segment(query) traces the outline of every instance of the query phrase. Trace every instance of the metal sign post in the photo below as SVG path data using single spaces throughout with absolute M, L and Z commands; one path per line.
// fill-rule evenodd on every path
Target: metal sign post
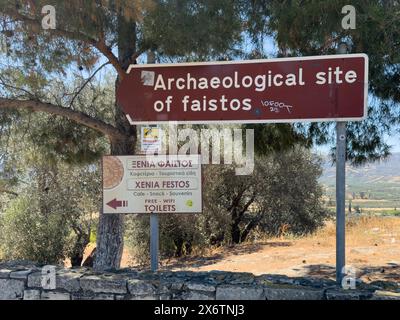
M 344 276 L 345 258 L 345 178 L 346 144 L 346 122 L 336 122 L 336 129 L 337 138 L 336 145 L 336 280 L 338 284 L 341 284 Z
M 345 179 L 346 149 L 346 122 L 337 122 L 336 125 L 336 195 L 336 281 L 340 286 L 345 275 L 345 194 L 346 190 Z M 348 47 L 347 43 L 343 42 L 338 45 L 337 53 L 343 55 L 348 54 Z M 364 106 L 366 108 L 366 102 Z
M 151 267 L 151 271 L 155 273 L 158 269 L 158 265 L 159 265 L 158 261 L 159 247 L 159 221 L 158 214 L 156 213 L 151 213 L 150 216 L 150 245 Z
M 150 247 L 151 267 L 151 271 L 155 273 L 158 269 L 159 264 L 158 260 L 159 250 L 159 219 L 157 213 L 152 212 L 150 215 Z M 154 64 L 155 62 L 155 53 L 151 51 L 147 51 L 147 63 L 150 64 Z

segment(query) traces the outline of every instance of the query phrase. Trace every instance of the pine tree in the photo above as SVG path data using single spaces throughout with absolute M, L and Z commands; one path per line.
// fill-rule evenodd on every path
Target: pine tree
M 2 115 L 2 127 L 6 129 L 7 121 L 17 121 L 18 117 L 26 115 L 26 110 L 44 112 L 67 119 L 67 127 L 72 131 L 85 126 L 108 137 L 112 155 L 133 154 L 136 141 L 136 126 L 130 126 L 122 110 L 115 101 L 111 107 L 114 118 L 109 119 L 98 112 L 91 106 L 77 110 L 75 102 L 82 90 L 90 81 L 91 77 L 75 89 L 73 95 L 64 92 L 56 97 L 48 95 L 49 88 L 66 80 L 71 82 L 81 79 L 81 73 L 96 74 L 95 68 L 111 65 L 117 75 L 116 88 L 124 77 L 128 66 L 133 63 L 147 50 L 155 50 L 165 57 L 177 58 L 195 56 L 200 59 L 226 55 L 240 39 L 241 19 L 237 1 L 224 0 L 220 1 L 207 0 L 195 1 L 177 0 L 171 1 L 141 0 L 73 0 L 69 1 L 55 0 L 51 1 L 33 0 L 0 0 L 0 28 L 5 43 L 1 63 L 1 85 L 0 109 L 8 109 Z M 123 215 L 100 215 L 95 269 L 119 268 L 123 245 Z M 42 29 L 42 21 L 48 13 L 42 14 L 42 9 L 47 5 L 54 6 L 56 15 L 56 29 Z M 80 136 L 90 132 L 85 129 Z M 57 133 L 66 132 L 61 128 Z
M 351 46 L 350 52 L 365 52 L 370 58 L 370 91 L 376 101 L 370 104 L 368 119 L 361 123 L 349 123 L 348 128 L 348 159 L 357 164 L 387 156 L 390 150 L 381 137 L 399 123 L 400 42 L 399 1 L 345 0 L 320 1 L 278 0 L 19 0 L 0 0 L 0 129 L 2 135 L 33 111 L 49 113 L 49 132 L 41 131 L 37 143 L 46 144 L 55 151 L 67 146 L 69 151 L 64 155 L 69 159 L 91 160 L 103 152 L 94 146 L 96 139 L 103 135 L 108 138 L 112 155 L 133 154 L 136 140 L 136 127 L 130 126 L 115 99 L 109 102 L 109 108 L 98 108 L 96 98 L 89 106 L 78 102 L 101 69 L 112 70 L 116 76 L 115 87 L 119 85 L 129 65 L 138 62 L 147 50 L 156 51 L 159 61 L 217 60 L 265 57 L 264 46 L 266 38 L 271 37 L 275 41 L 279 56 L 296 56 L 334 54 L 339 43 L 346 40 Z M 259 150 L 284 149 L 295 142 L 307 145 L 327 143 L 332 140 L 332 123 L 314 123 L 302 125 L 277 124 L 265 126 L 254 126 L 258 131 L 257 142 L 261 142 Z M 96 264 L 97 269 L 118 268 L 122 254 L 123 238 L 123 215 L 100 215 Z M 341 8 L 352 3 L 357 8 L 357 29 L 343 30 Z M 47 16 L 41 12 L 45 5 L 54 6 L 56 15 L 56 29 L 42 29 L 42 19 Z M 75 85 L 72 91 L 66 83 Z M 66 142 L 58 145 L 55 140 Z
M 267 23 L 253 23 L 252 33 L 254 38 L 268 34 L 274 39 L 278 49 L 278 56 L 303 56 L 336 54 L 340 42 L 347 42 L 349 49 L 349 53 L 366 53 L 369 57 L 369 100 L 368 117 L 365 121 L 349 123 L 347 127 L 347 159 L 355 165 L 384 158 L 389 155 L 389 147 L 382 138 L 386 134 L 390 134 L 395 127 L 400 123 L 400 40 L 400 2 L 393 0 L 378 1 L 374 0 L 338 0 L 322 1 L 274 0 L 270 1 L 256 0 L 255 4 L 257 21 L 263 21 Z M 299 126 L 296 129 L 317 144 L 332 141 L 332 123 L 313 123 Z M 356 29 L 344 29 L 341 22 L 345 16 L 342 12 L 342 8 L 347 5 L 352 5 L 356 10 Z M 335 149 L 331 149 L 333 157 Z

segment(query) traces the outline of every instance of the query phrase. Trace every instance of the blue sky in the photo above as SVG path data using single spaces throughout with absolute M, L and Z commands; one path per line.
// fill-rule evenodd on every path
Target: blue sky
M 398 130 L 391 135 L 387 135 L 383 138 L 387 144 L 391 146 L 391 153 L 400 153 L 400 134 L 399 130 Z M 275 45 L 274 39 L 270 38 L 267 38 L 264 42 L 264 50 L 268 55 L 269 56 L 276 56 L 277 52 L 277 48 Z M 330 146 L 321 146 L 314 148 L 318 151 L 325 152 L 329 151 Z
M 386 143 L 392 147 L 391 149 L 391 153 L 400 153 L 400 135 L 398 132 L 396 135 L 390 136 L 385 136 L 384 139 Z M 314 150 L 318 152 L 319 153 L 328 154 L 331 146 L 329 145 L 326 145 L 322 146 L 314 147 Z
M 388 144 L 393 146 L 391 150 L 393 154 L 395 152 L 400 152 L 400 135 L 398 132 L 396 135 L 389 137 L 387 137 L 387 142 Z

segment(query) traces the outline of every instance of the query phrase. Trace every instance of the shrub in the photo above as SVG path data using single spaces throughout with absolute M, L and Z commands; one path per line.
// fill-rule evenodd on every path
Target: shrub
M 46 215 L 41 214 L 38 201 L 27 195 L 22 195 L 13 201 L 1 218 L 2 224 L 0 236 L 1 240 L 1 250 L 3 254 L 3 258 L 9 260 L 30 260 L 45 264 L 50 263 L 58 263 L 62 261 L 65 255 L 66 237 L 68 233 L 68 228 L 62 216 L 55 210 Z
M 18 196 L 8 202 L 0 218 L 0 251 L 4 259 L 17 259 L 30 260 L 45 263 L 59 263 L 69 258 L 73 266 L 81 265 L 84 250 L 90 241 L 91 231 L 96 228 L 93 222 L 95 217 L 93 213 L 98 210 L 100 202 L 100 180 L 97 167 L 93 166 L 74 167 L 60 163 L 51 165 L 38 163 L 31 171 L 29 183 L 21 189 Z
M 322 200 L 323 191 L 317 180 L 322 173 L 321 160 L 308 150 L 299 147 L 283 153 L 277 153 L 255 159 L 255 169 L 252 175 L 246 176 L 235 176 L 235 169 L 231 166 L 213 165 L 203 166 L 204 173 L 203 196 L 203 213 L 198 215 L 166 215 L 160 217 L 160 251 L 162 257 L 180 256 L 186 254 L 190 254 L 193 249 L 203 248 L 215 245 L 238 243 L 245 241 L 255 229 L 267 235 L 274 236 L 284 234 L 303 235 L 314 232 L 317 228 L 323 225 L 324 220 L 330 217 L 330 213 L 326 210 Z M 149 217 L 132 217 L 127 226 L 127 242 L 141 262 L 148 262 L 149 244 Z

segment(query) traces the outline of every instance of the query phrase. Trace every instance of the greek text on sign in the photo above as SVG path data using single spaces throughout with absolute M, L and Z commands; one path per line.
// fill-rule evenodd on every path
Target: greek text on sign
M 306 121 L 357 121 L 366 117 L 368 84 L 368 57 L 364 54 L 339 55 L 242 61 L 173 64 L 131 65 L 117 92 L 117 100 L 124 110 L 131 124 L 156 123 L 175 121 L 181 123 L 229 122 L 256 123 Z M 132 95 L 132 91 L 141 93 Z
M 103 157 L 103 213 L 200 213 L 202 209 L 202 195 L 201 160 L 199 155 L 186 155 L 170 156 L 166 155 L 152 156 L 109 156 Z

